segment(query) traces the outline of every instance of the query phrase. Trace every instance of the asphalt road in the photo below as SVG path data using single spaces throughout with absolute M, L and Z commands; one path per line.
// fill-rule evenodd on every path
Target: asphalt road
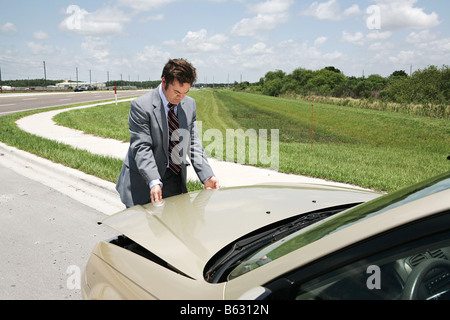
M 10 93 L 0 94 L 0 116 L 2 115 L 34 109 L 61 106 L 87 102 L 91 102 L 111 99 L 115 99 L 115 95 L 114 91 L 87 91 L 83 92 L 46 93 L 28 93 L 20 94 Z M 118 99 L 123 98 L 143 95 L 146 91 L 140 90 L 130 90 L 122 91 L 118 90 L 117 95 Z
M 27 178 L 2 165 L 2 159 L 0 154 L 0 244 L 0 300 L 78 300 L 82 298 L 80 284 L 82 271 L 93 247 L 98 241 L 110 238 L 117 234 L 113 230 L 97 224 L 105 215 L 53 189 L 33 180 Z
M 110 238 L 118 234 L 113 230 L 96 223 L 106 215 L 58 191 L 22 174 L 27 166 L 11 168 L 10 154 L 0 152 L 0 296 L 0 300 L 78 300 L 82 298 L 80 287 L 81 276 L 92 249 L 98 241 Z M 0 95 L 0 115 L 32 109 L 109 99 L 114 99 L 114 92 L 87 92 L 83 93 Z M 143 91 L 118 91 L 118 97 L 142 95 Z

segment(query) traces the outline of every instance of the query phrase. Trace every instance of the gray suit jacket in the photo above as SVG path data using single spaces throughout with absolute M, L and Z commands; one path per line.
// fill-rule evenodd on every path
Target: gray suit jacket
M 130 146 L 126 156 L 115 188 L 119 193 L 122 201 L 127 207 L 150 202 L 150 193 L 149 182 L 158 179 L 162 179 L 168 164 L 168 149 L 169 141 L 166 114 L 157 88 L 131 102 L 129 118 Z M 186 155 L 190 158 L 191 163 L 199 178 L 203 182 L 214 174 L 207 160 L 198 132 L 196 121 L 196 105 L 194 99 L 186 96 L 177 107 L 180 132 L 180 142 L 182 146 L 181 156 L 182 160 L 181 166 L 182 190 L 187 193 L 186 182 Z

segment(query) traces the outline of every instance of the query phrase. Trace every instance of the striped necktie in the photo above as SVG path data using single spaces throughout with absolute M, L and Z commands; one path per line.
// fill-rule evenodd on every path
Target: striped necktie
M 169 135 L 169 168 L 176 174 L 180 173 L 181 168 L 180 163 L 181 165 L 181 159 L 180 155 L 181 147 L 179 141 L 180 136 L 178 131 L 179 125 L 177 116 L 175 114 L 175 105 L 169 103 L 168 121 Z

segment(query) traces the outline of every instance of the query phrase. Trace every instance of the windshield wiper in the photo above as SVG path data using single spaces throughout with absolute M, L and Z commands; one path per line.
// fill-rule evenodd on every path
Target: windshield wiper
M 239 239 L 220 252 L 214 263 L 210 266 L 205 274 L 206 278 L 209 282 L 218 282 L 226 271 L 239 264 L 241 259 L 246 256 L 269 244 L 279 240 L 288 235 L 299 230 L 351 207 L 360 203 L 354 203 L 341 206 L 329 208 L 304 214 L 299 217 L 292 218 L 287 221 L 285 219 L 283 224 L 277 223 L 277 226 L 261 231 L 255 232 Z

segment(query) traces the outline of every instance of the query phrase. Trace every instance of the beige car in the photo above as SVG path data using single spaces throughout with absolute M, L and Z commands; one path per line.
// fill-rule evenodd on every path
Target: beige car
M 385 196 L 369 191 L 321 185 L 264 185 L 199 191 L 169 198 L 157 205 L 150 204 L 130 208 L 105 219 L 101 223 L 116 229 L 119 234 L 116 238 L 98 243 L 94 249 L 85 269 L 82 290 L 85 299 L 226 299 L 437 299 L 448 298 L 450 289 L 450 172 L 418 185 Z

